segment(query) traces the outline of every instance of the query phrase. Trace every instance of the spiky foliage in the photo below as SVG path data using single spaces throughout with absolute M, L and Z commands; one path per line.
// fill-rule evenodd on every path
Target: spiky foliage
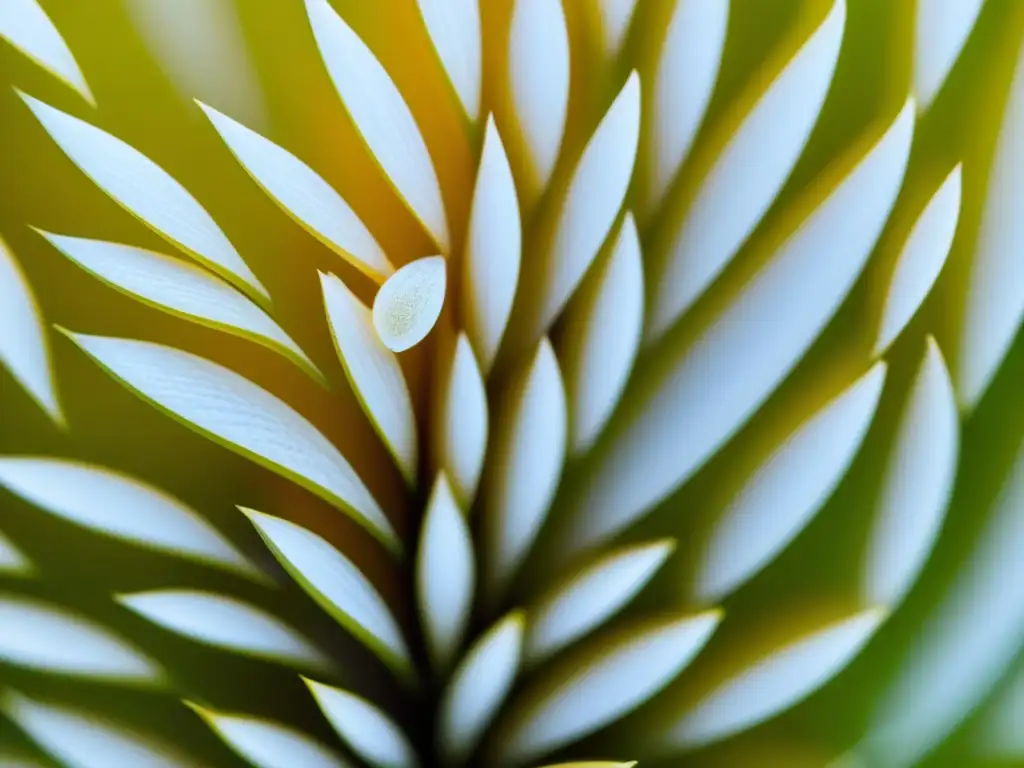
M 0 35 L 85 98 L 74 99 L 15 64 L 4 114 L 27 128 L 3 137 L 0 156 L 21 159 L 3 192 L 77 184 L 86 209 L 100 196 L 67 161 L 144 225 L 115 238 L 55 203 L 9 234 L 22 258 L 0 244 L 0 361 L 62 432 L 42 435 L 22 392 L 4 393 L 0 447 L 0 746 L 24 756 L 16 765 L 117 766 L 523 766 L 541 762 L 640 759 L 646 765 L 912 765 L 929 754 L 997 689 L 1022 641 L 1024 466 L 1017 415 L 995 383 L 1024 313 L 1024 274 L 1019 261 L 1024 75 L 1015 65 L 1024 15 L 1013 3 L 941 0 L 896 3 L 726 0 L 443 0 L 242 4 L 266 69 L 286 72 L 297 133 L 253 125 L 214 99 L 200 100 L 152 160 L 144 124 L 118 138 L 131 107 L 113 97 L 132 72 L 87 80 L 57 28 L 72 4 L 31 0 L 1 0 Z M 1015 755 L 1019 686 L 1011 686 L 935 760 Z M 80 41 L 95 60 L 127 22 L 100 0 L 113 22 Z M 210 20 L 230 6 L 204 0 L 176 7 L 180 17 Z

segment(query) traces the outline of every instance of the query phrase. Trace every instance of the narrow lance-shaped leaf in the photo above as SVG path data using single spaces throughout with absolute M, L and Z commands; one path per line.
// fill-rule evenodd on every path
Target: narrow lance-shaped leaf
M 56 424 L 63 425 L 63 416 L 58 399 L 42 317 L 28 282 L 4 241 L 0 238 L 0 361 Z
M 91 530 L 132 543 L 258 578 L 262 575 L 202 517 L 179 500 L 162 491 L 125 475 L 94 465 L 44 457 L 8 457 L 0 458 L 0 485 L 49 513 Z
M 588 0 L 596 5 L 600 34 L 602 39 L 605 56 L 614 56 L 620 49 L 624 41 L 639 0 Z
M 458 336 L 454 349 L 454 356 L 448 372 L 447 387 L 439 414 L 438 432 L 440 463 L 450 480 L 455 496 L 463 507 L 468 509 L 474 501 L 485 460 L 489 429 L 487 396 L 483 378 L 466 334 L 462 333 Z
M 376 768 L 416 768 L 418 761 L 414 750 L 405 735 L 392 719 L 373 704 L 349 692 L 309 680 L 304 680 L 327 719 L 338 734 L 360 758 Z
M 321 669 L 329 665 L 328 660 L 305 639 L 278 619 L 257 608 L 218 594 L 184 590 L 159 590 L 122 595 L 117 598 L 121 604 L 150 621 L 170 631 L 208 645 L 301 667 Z
M 293 729 L 274 722 L 245 715 L 217 712 L 185 701 L 233 751 L 257 768 L 294 768 L 299 765 L 305 768 L 349 768 L 349 763 L 312 737 Z
M 613 552 L 596 561 L 553 588 L 528 610 L 529 621 L 524 650 L 525 662 L 533 666 L 581 638 L 608 620 L 627 605 L 646 585 L 676 548 L 674 540 L 662 540 Z
M 381 282 L 394 271 L 384 252 L 366 227 L 342 197 L 325 181 L 302 161 L 281 147 L 209 106 L 199 103 L 205 114 L 234 155 L 257 184 L 294 220 L 329 248 L 372 279 Z
M 711 611 L 701 614 L 656 621 L 620 632 L 613 638 L 599 639 L 585 655 L 581 652 L 542 674 L 516 700 L 506 722 L 499 726 L 496 751 L 504 763 L 520 764 L 556 750 L 622 718 L 666 687 L 706 644 L 721 620 L 721 611 Z
M 409 109 L 391 78 L 367 46 L 325 0 L 306 0 L 306 8 L 315 40 L 328 73 L 358 131 L 395 189 L 432 237 L 443 254 L 448 252 L 450 245 L 445 209 L 437 176 L 424 140 Z
M 426 511 L 416 561 L 416 588 L 422 627 L 434 667 L 439 673 L 446 671 L 457 652 L 467 629 L 476 585 L 476 566 L 471 533 L 462 512 L 457 505 L 444 473 L 438 475 Z
M 816 122 L 831 83 L 842 43 L 846 13 L 845 0 L 835 0 L 831 12 L 754 104 L 720 152 L 682 217 L 667 213 L 667 219 L 678 223 L 654 248 L 651 281 L 653 290 L 647 332 L 650 341 L 657 341 L 694 302 L 727 265 L 772 204 L 795 165 Z
M 480 10 L 478 0 L 418 0 L 418 6 L 435 49 L 463 108 L 469 120 L 474 122 L 479 115 L 482 86 L 482 48 Z
M 716 603 L 767 565 L 806 527 L 832 494 L 851 464 L 870 426 L 879 402 L 886 377 L 886 363 L 880 362 L 790 434 L 755 471 L 732 499 L 710 535 L 698 564 L 694 592 L 701 602 Z
M 58 110 L 25 94 L 20 95 L 49 134 L 71 160 L 98 186 L 115 201 L 168 241 L 260 302 L 266 304 L 270 296 L 210 216 L 185 188 L 152 161 L 126 143 L 86 122 Z
M 873 527 L 865 558 L 862 591 L 866 600 L 871 604 L 895 606 L 912 586 L 938 536 L 955 481 L 959 446 L 959 421 L 954 392 L 940 349 L 934 339 L 929 336 L 924 357 L 903 410 L 886 469 Z
M 399 627 L 384 600 L 371 583 L 350 560 L 320 536 L 291 522 L 252 510 L 243 510 L 274 555 L 285 569 L 322 608 L 366 645 L 400 675 L 407 676 L 412 672 L 409 652 Z
M 958 57 L 980 13 L 984 0 L 918 0 L 915 5 L 914 45 L 913 54 L 913 86 L 922 110 L 928 108 L 941 88 Z
M 79 616 L 31 599 L 6 595 L 0 598 L 0 661 L 41 672 L 135 685 L 155 685 L 161 681 L 162 673 L 156 665 L 134 648 L 96 624 Z
M 406 380 L 396 357 L 380 340 L 374 328 L 370 312 L 338 277 L 321 273 L 321 284 L 328 321 L 335 347 L 349 381 L 363 409 L 395 460 L 407 482 L 411 485 L 416 482 L 418 451 L 415 416 Z
M 400 542 L 379 506 L 346 460 L 328 440 L 302 416 L 262 388 L 222 366 L 186 352 L 148 342 L 70 333 L 66 334 L 109 373 L 147 401 L 194 430 L 295 481 L 349 514 L 393 551 L 401 551 Z
M 94 98 L 82 73 L 70 50 L 57 28 L 36 0 L 5 0 L 0 6 L 0 36 L 35 62 L 76 91 L 89 103 L 95 107 Z
M 39 231 L 51 244 L 72 261 L 113 288 L 147 304 L 187 320 L 251 340 L 287 358 L 319 383 L 326 384 L 323 375 L 296 343 L 261 308 L 228 284 L 205 270 L 176 258 L 127 245 L 58 235 Z
M 372 312 L 373 323 L 378 335 L 385 346 L 395 352 L 403 352 L 416 345 L 428 335 L 436 323 L 443 307 L 446 292 L 447 272 L 446 259 L 442 256 L 432 256 L 415 260 L 405 265 L 391 276 L 378 291 L 374 300 Z
M 463 325 L 472 343 L 485 374 L 490 370 L 507 326 L 519 280 L 522 235 L 519 204 L 512 173 L 492 115 L 487 122 L 480 164 L 475 184 L 464 256 L 460 305 Z
M 629 525 L 693 475 L 757 411 L 811 346 L 854 285 L 884 226 L 900 188 L 910 148 L 914 122 L 913 102 L 908 101 L 896 120 L 861 161 L 809 215 L 672 366 L 657 372 L 632 418 L 623 424 L 589 468 L 588 481 L 576 499 L 574 526 L 566 553 L 603 541 Z M 828 259 L 819 258 L 825 248 L 831 253 Z M 804 298 L 795 304 L 791 298 L 798 294 Z

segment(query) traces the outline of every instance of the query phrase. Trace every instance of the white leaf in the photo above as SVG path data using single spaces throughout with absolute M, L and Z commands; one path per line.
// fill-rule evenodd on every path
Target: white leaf
M 416 589 L 422 627 L 435 670 L 446 671 L 462 643 L 469 622 L 476 581 L 476 567 L 471 533 L 462 512 L 458 507 L 447 479 L 443 473 L 437 477 L 426 511 L 416 561 Z
M 539 677 L 534 687 L 524 692 L 499 740 L 499 753 L 505 762 L 521 763 L 551 752 L 604 727 L 631 712 L 669 684 L 690 662 L 710 639 L 721 619 L 721 611 L 711 611 L 701 614 L 658 621 L 622 634 L 611 641 L 604 640 L 588 659 L 571 658 Z
M 857 279 L 884 226 L 902 182 L 913 133 L 914 108 L 909 100 L 896 121 L 860 162 L 799 227 L 667 372 L 660 376 L 633 418 L 616 436 L 589 472 L 590 482 L 578 499 L 577 514 L 572 549 L 603 541 L 629 525 L 688 479 L 749 420 L 798 362 L 830 320 Z
M 482 86 L 482 57 L 481 24 L 478 0 L 418 0 L 418 5 L 431 39 L 450 81 L 470 121 L 475 121 L 479 114 Z
M 955 480 L 959 447 L 959 420 L 952 384 L 937 343 L 929 335 L 925 355 L 902 414 L 886 471 L 873 529 L 866 553 L 862 591 L 869 604 L 894 606 L 911 587 L 937 538 Z
M 771 206 L 797 161 L 815 125 L 831 83 L 842 42 L 846 12 L 845 0 L 836 0 L 829 14 L 751 108 L 702 181 L 695 198 L 667 239 L 664 251 L 654 253 L 658 268 L 652 285 L 656 286 L 646 332 L 651 341 L 659 339 L 719 275 Z
M 452 677 L 440 703 L 438 731 L 440 747 L 449 763 L 462 763 L 466 761 L 510 692 L 520 666 L 524 625 L 522 613 L 512 613 L 488 630 L 469 650 Z
M 133 684 L 155 684 L 160 682 L 162 674 L 158 667 L 138 651 L 89 620 L 29 599 L 7 595 L 0 598 L 0 661 L 47 673 Z
M 205 104 L 198 103 L 234 155 L 254 180 L 289 216 L 324 244 L 362 272 L 381 283 L 394 269 L 377 241 L 341 196 L 306 164 L 283 148 Z
M 1021 446 L 993 509 L 983 509 L 985 524 L 947 588 L 934 603 L 934 608 L 919 622 L 917 635 L 909 640 L 897 674 L 880 696 L 880 704 L 872 715 L 864 741 L 856 750 L 868 766 L 883 764 L 897 768 L 908 768 L 917 763 L 961 724 L 1006 676 L 1024 641 L 1024 560 L 1019 553 L 1024 535 L 1024 446 Z
M 588 143 L 575 169 L 559 214 L 552 242 L 543 259 L 542 273 L 540 325 L 543 333 L 554 322 L 586 273 L 609 233 L 621 208 L 633 173 L 640 127 L 640 91 L 639 78 L 634 70 Z
M 79 93 L 91 105 L 95 106 L 95 100 L 81 71 L 66 43 L 53 23 L 36 0 L 5 0 L 0 6 L 0 37 L 6 40 L 39 65 Z
M 475 184 L 464 256 L 461 303 L 463 324 L 486 374 L 493 363 L 508 323 L 519 279 L 522 235 L 518 199 L 508 160 L 492 115 L 487 122 L 479 169 Z
M 210 727 L 232 750 L 258 768 L 351 768 L 349 764 L 319 742 L 300 732 L 273 722 L 249 716 L 219 713 L 186 701 Z
M 168 241 L 260 302 L 268 303 L 269 295 L 210 216 L 184 187 L 153 162 L 121 140 L 85 122 L 24 94 L 20 95 L 44 128 L 70 159 L 98 186 L 115 201 Z
M 260 577 L 259 572 L 203 518 L 176 498 L 127 476 L 93 465 L 58 459 L 4 456 L 0 460 L 0 485 L 31 503 L 61 518 L 94 531 L 135 544 L 170 553 L 250 576 Z
M 702 603 L 716 603 L 766 566 L 806 527 L 832 494 L 847 471 L 864 439 L 876 411 L 886 377 L 886 363 L 878 362 L 869 371 L 792 432 L 756 470 L 730 502 L 709 537 L 698 566 L 694 593 Z
M 608 620 L 626 606 L 646 585 L 675 549 L 674 540 L 661 540 L 616 551 L 604 556 L 551 590 L 528 613 L 528 627 L 524 650 L 525 663 L 534 665 L 575 642 Z
M 357 696 L 346 691 L 309 680 L 305 680 L 323 713 L 334 729 L 359 757 L 375 768 L 414 768 L 419 764 L 415 753 L 406 736 L 396 724 L 376 706 Z
M 613 56 L 620 50 L 627 33 L 637 5 L 637 0 L 596 0 L 601 32 L 603 39 L 604 49 L 606 56 Z
M 567 405 L 556 358 L 549 342 L 545 337 L 526 368 L 511 383 L 500 411 L 493 444 L 494 471 L 485 490 L 484 511 L 489 587 L 496 596 L 513 575 L 529 551 L 545 519 L 559 482 L 565 457 L 567 436 Z
M 664 738 L 671 746 L 692 748 L 714 742 L 748 729 L 793 706 L 821 687 L 847 666 L 874 633 L 886 616 L 882 609 L 870 609 L 828 626 L 779 648 L 746 668 L 738 670 L 712 690 L 671 728 Z
M 650 86 L 652 91 L 646 101 L 644 122 L 649 132 L 646 144 L 646 160 L 649 177 L 648 212 L 655 212 L 683 161 L 687 157 L 712 95 L 718 74 L 726 37 L 730 0 L 677 0 Z
M 10 540 L 0 532 L 0 574 L 6 575 L 19 574 L 27 574 L 31 572 L 32 566 L 30 562 Z
M 249 339 L 286 357 L 320 383 L 326 382 L 323 375 L 295 342 L 259 307 L 228 284 L 203 269 L 178 259 L 129 245 L 57 235 L 36 230 L 56 248 L 79 266 L 114 288 L 147 304 L 166 311 L 176 316 Z
M 323 668 L 329 663 L 308 641 L 276 618 L 263 611 L 228 597 L 211 593 L 182 590 L 162 590 L 122 595 L 117 598 L 121 604 L 156 624 L 170 631 L 206 644 L 254 656 L 306 667 Z
M 533 196 L 537 196 L 547 185 L 559 155 L 565 126 L 569 99 L 570 61 L 568 32 L 561 0 L 514 0 L 508 45 L 510 89 L 516 124 L 525 146 L 528 178 L 526 182 Z
M 1024 48 L 1021 48 L 992 164 L 976 245 L 973 251 L 967 290 L 964 323 L 960 335 L 955 382 L 960 402 L 970 408 L 977 404 L 1006 355 L 1024 318 L 1024 271 L 1020 267 L 1019 245 L 1024 239 L 1024 220 L 1015 204 L 1017 193 L 1024 179 Z
M 57 425 L 64 424 L 51 366 L 49 348 L 44 329 L 44 321 L 26 278 L 5 243 L 0 238 L 0 361 Z
M 186 352 L 148 342 L 68 333 L 69 337 L 119 381 L 147 401 L 199 433 L 291 479 L 346 512 L 392 550 L 400 551 L 400 542 L 377 503 L 346 460 L 328 440 L 302 416 L 267 391 L 222 366 Z
M 327 71 L 358 131 L 395 189 L 426 229 L 442 252 L 446 253 L 450 246 L 445 210 L 438 179 L 424 140 L 408 107 L 390 77 L 371 51 L 325 0 L 306 0 L 306 7 L 314 37 Z
M 455 495 L 466 508 L 470 507 L 475 498 L 484 463 L 488 438 L 488 404 L 484 382 L 466 334 L 462 332 L 457 338 L 440 416 L 439 438 L 440 444 L 440 463 L 450 479 Z
M 559 344 L 559 357 L 564 375 L 570 412 L 572 454 L 585 453 L 598 437 L 622 395 L 638 351 L 642 332 L 644 297 L 643 268 L 638 235 L 633 217 L 627 213 L 613 247 L 590 281 L 584 281 L 579 293 L 567 308 L 563 332 Z
M 433 256 L 418 259 L 405 265 L 392 275 L 379 289 L 374 300 L 372 313 L 374 325 L 380 338 L 387 348 L 395 352 L 406 351 L 424 339 L 434 327 L 443 307 L 446 290 L 447 276 L 446 259 L 442 256 Z
M 880 355 L 899 335 L 928 295 L 944 265 L 952 245 L 957 226 L 961 201 L 961 167 L 959 163 L 945 180 L 929 202 L 917 220 L 899 256 L 890 284 L 874 354 Z
M 320 273 L 321 283 L 328 322 L 338 355 L 351 385 L 363 409 L 410 485 L 416 483 L 418 452 L 415 415 L 406 381 L 396 356 L 383 345 L 374 327 L 370 311 L 336 276 Z
M 40 746 L 67 768 L 110 768 L 114 766 L 131 766 L 135 768 L 198 768 L 201 764 L 194 757 L 183 755 L 170 745 L 153 741 L 130 729 L 99 719 L 93 714 L 45 704 L 8 691 L 0 701 L 0 709 Z
M 922 110 L 927 109 L 941 88 L 958 57 L 977 19 L 984 0 L 917 0 L 916 11 L 913 62 L 913 86 Z
M 312 532 L 288 521 L 248 509 L 242 508 L 269 548 L 284 568 L 323 609 L 369 647 L 398 673 L 406 674 L 411 670 L 409 652 L 398 625 L 383 598 L 354 564 L 324 539 Z

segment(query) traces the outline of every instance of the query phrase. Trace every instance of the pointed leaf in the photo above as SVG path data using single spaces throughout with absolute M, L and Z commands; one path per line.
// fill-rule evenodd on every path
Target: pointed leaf
M 561 0 L 514 0 L 508 47 L 510 88 L 513 109 L 518 131 L 522 138 L 526 155 L 527 184 L 533 197 L 538 195 L 547 185 L 559 155 L 567 116 L 570 80 L 570 61 L 568 31 Z
M 961 197 L 961 167 L 959 163 L 931 199 L 917 220 L 899 256 L 891 281 L 880 326 L 879 336 L 875 348 L 875 355 L 881 354 L 899 335 L 927 296 L 943 267 L 952 245 L 959 217 Z
M 95 100 L 82 73 L 69 48 L 50 18 L 36 0 L 6 0 L 0 6 L 0 36 L 46 70 L 76 91 L 91 105 L 95 106 Z
M 315 40 L 328 73 L 358 131 L 395 189 L 430 234 L 442 252 L 448 252 L 450 245 L 445 209 L 437 176 L 422 136 L 408 107 L 390 77 L 371 51 L 325 0 L 306 0 L 306 7 Z
M 804 355 L 841 304 L 858 277 L 881 232 L 900 188 L 913 134 L 914 108 L 909 101 L 887 132 L 808 217 L 685 352 L 678 363 L 662 372 L 628 424 L 624 425 L 589 473 L 590 482 L 579 498 L 574 535 L 576 547 L 601 542 L 629 525 L 689 478 L 750 419 Z M 827 249 L 830 258 L 820 258 Z
M 1024 317 L 1024 270 L 1020 269 L 1019 245 L 1024 239 L 1024 220 L 1012 203 L 1024 179 L 1024 49 L 1020 50 L 991 168 L 977 241 L 972 253 L 971 272 L 968 281 L 963 327 L 960 333 L 955 382 L 960 402 L 970 408 L 978 403 L 1008 352 Z
M 288 215 L 325 245 L 365 274 L 381 283 L 394 269 L 377 241 L 341 196 L 306 164 L 283 148 L 207 105 L 198 103 L 228 147 L 253 179 Z
M 927 109 L 941 88 L 958 57 L 977 19 L 984 0 L 919 0 L 916 4 L 913 67 L 913 86 L 922 110 Z
M 18 264 L 2 239 L 0 239 L 0 361 L 56 424 L 63 425 L 63 417 L 58 398 L 51 365 L 49 347 L 45 334 L 43 319 L 29 285 Z
M 624 41 L 637 5 L 637 0 L 596 0 L 600 28 L 606 55 L 613 56 L 619 51 Z
M 873 529 L 866 554 L 862 590 L 868 603 L 893 606 L 900 601 L 912 585 L 936 541 L 953 488 L 956 475 L 959 446 L 959 419 L 952 385 L 937 342 L 929 335 L 924 358 L 903 411 L 887 467 Z
M 257 300 L 265 304 L 270 296 L 210 216 L 184 187 L 153 162 L 123 141 L 89 124 L 22 93 L 22 98 L 49 134 L 71 160 L 98 186 L 115 201 L 168 241 Z
M 630 603 L 635 596 L 642 590 L 675 549 L 675 541 L 668 539 L 622 549 L 604 556 L 550 591 L 528 613 L 528 627 L 524 650 L 525 663 L 534 665 L 578 640 L 608 620 Z
M 508 323 L 519 279 L 522 234 L 517 194 L 508 160 L 492 115 L 487 120 L 482 153 L 474 190 L 464 257 L 461 303 L 463 324 L 486 374 L 493 363 Z
M 575 169 L 558 217 L 553 239 L 541 265 L 541 309 L 540 326 L 544 333 L 557 318 L 585 275 L 609 233 L 621 208 L 633 173 L 640 128 L 640 87 L 638 74 L 633 72 L 588 143 Z
M 406 674 L 411 670 L 409 652 L 398 626 L 383 598 L 353 563 L 320 536 L 291 522 L 245 508 L 242 512 L 247 515 L 271 551 L 286 570 L 321 607 L 400 674 Z
M 98 719 L 94 713 L 75 710 L 49 705 L 9 691 L 0 700 L 0 709 L 41 747 L 67 768 L 110 768 L 114 766 L 131 766 L 135 768 L 198 768 L 203 764 L 190 755 L 183 755 L 172 745 L 155 741 L 123 726 Z
M 445 299 L 447 277 L 446 260 L 442 255 L 422 258 L 405 265 L 387 280 L 378 291 L 373 304 L 373 322 L 379 336 L 387 348 L 395 352 L 406 351 L 424 339 L 433 328 L 441 312 Z
M 440 417 L 439 435 L 440 447 L 440 464 L 449 477 L 456 496 L 467 510 L 475 499 L 485 459 L 488 437 L 488 406 L 485 385 L 466 334 L 462 332 L 457 339 Z
M 572 454 L 578 455 L 586 452 L 598 437 L 619 401 L 632 369 L 641 340 L 644 299 L 643 268 L 638 235 L 633 217 L 627 213 L 619 233 L 606 259 L 584 283 L 567 310 L 558 350 L 565 381 L 570 412 Z
M 652 341 L 661 337 L 719 275 L 768 210 L 793 169 L 815 125 L 831 83 L 842 44 L 846 11 L 845 0 L 835 0 L 831 12 L 749 110 L 701 183 L 696 196 L 665 241 L 665 249 L 655 251 L 654 290 L 647 334 Z
M 845 667 L 868 641 L 885 617 L 885 612 L 879 609 L 869 609 L 777 649 L 748 668 L 738 670 L 702 698 L 695 708 L 680 719 L 666 736 L 666 742 L 675 747 L 694 747 L 717 741 L 752 727 L 793 706 L 818 689 Z
M 91 621 L 30 599 L 5 595 L 0 598 L 0 661 L 46 673 L 132 684 L 157 684 L 163 675 L 157 666 L 138 651 Z
M 52 245 L 79 266 L 115 289 L 147 304 L 187 320 L 251 340 L 287 358 L 320 383 L 325 381 L 323 375 L 295 342 L 259 307 L 228 284 L 203 269 L 176 258 L 127 245 L 58 235 L 39 231 Z
M 369 702 L 346 691 L 309 680 L 305 681 L 327 719 L 338 734 L 359 757 L 375 768 L 415 768 L 418 764 L 415 752 L 404 733 L 385 713 Z
M 878 362 L 864 375 L 792 432 L 755 471 L 731 501 L 710 535 L 698 568 L 694 591 L 700 601 L 711 604 L 719 601 L 766 566 L 806 527 L 832 494 L 847 471 L 866 435 L 878 405 L 886 376 L 886 363 Z
M 136 544 L 251 576 L 260 576 L 259 572 L 203 518 L 176 498 L 132 478 L 97 466 L 64 460 L 30 457 L 1 457 L 0 462 L 0 486 L 54 515 L 91 530 Z
M 458 507 L 447 479 L 443 473 L 437 477 L 426 511 L 416 561 L 416 587 L 421 623 L 434 668 L 439 671 L 446 671 L 460 646 L 469 622 L 476 581 L 476 567 L 471 533 L 462 512 Z
M 321 273 L 321 284 L 328 321 L 337 352 L 350 383 L 363 409 L 410 485 L 416 483 L 418 452 L 415 415 L 406 381 L 396 356 L 383 345 L 374 327 L 370 310 L 357 299 L 343 282 L 334 276 Z
M 470 121 L 475 121 L 479 114 L 482 86 L 482 50 L 480 13 L 478 0 L 418 0 L 418 6 L 434 46 L 451 83 Z
M 500 413 L 492 448 L 496 463 L 485 494 L 484 505 L 489 586 L 496 594 L 507 584 L 531 548 L 543 524 L 559 482 L 565 457 L 567 434 L 567 409 L 565 395 L 556 358 L 546 337 L 539 345 L 527 368 L 515 378 L 507 391 Z
M 227 597 L 212 593 L 182 590 L 162 590 L 122 595 L 117 598 L 120 603 L 141 616 L 170 631 L 209 645 L 245 654 L 309 668 L 323 668 L 329 663 L 321 653 L 295 631 L 264 611 Z
M 660 621 L 619 634 L 612 640 L 604 639 L 594 645 L 588 656 L 570 658 L 541 676 L 515 703 L 507 725 L 499 738 L 499 753 L 504 761 L 521 763 L 551 752 L 600 729 L 628 714 L 668 685 L 691 661 L 710 639 L 722 618 L 719 610 Z
M 71 333 L 66 334 L 109 373 L 136 394 L 199 433 L 295 481 L 353 517 L 392 550 L 399 551 L 400 544 L 386 517 L 347 461 L 327 439 L 303 417 L 262 388 L 222 366 L 186 352 L 148 342 Z
M 511 614 L 489 629 L 470 649 L 453 675 L 441 700 L 438 725 L 440 748 L 449 763 L 463 764 L 474 751 L 480 739 L 510 692 L 520 665 L 524 625 L 523 615 L 517 612 Z
M 321 743 L 302 733 L 279 724 L 250 716 L 220 713 L 186 702 L 233 751 L 257 768 L 341 768 L 350 768 L 349 764 Z
M 693 141 L 702 122 L 717 79 L 725 43 L 729 10 L 729 0 L 677 0 L 653 76 L 645 79 L 651 90 L 645 101 L 644 124 L 647 128 L 647 139 L 644 143 L 648 178 L 647 213 L 652 213 L 657 209 L 682 163 L 689 153 Z
M 0 574 L 6 575 L 19 574 L 27 574 L 31 572 L 32 566 L 30 562 L 7 537 L 0 533 Z

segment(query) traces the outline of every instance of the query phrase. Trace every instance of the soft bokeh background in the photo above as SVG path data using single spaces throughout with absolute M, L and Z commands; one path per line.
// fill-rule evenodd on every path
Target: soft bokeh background
M 191 100 L 193 95 L 264 133 L 315 167 L 348 200 L 397 264 L 431 252 L 430 244 L 387 185 L 348 119 L 321 65 L 299 0 L 43 0 L 43 4 L 72 49 L 100 105 L 97 111 L 7 45 L 0 45 L 0 233 L 20 260 L 48 320 L 73 330 L 159 341 L 219 360 L 285 399 L 337 443 L 404 531 L 412 530 L 415 506 L 403 498 L 398 477 L 344 382 L 319 305 L 317 268 L 334 271 L 369 299 L 372 286 L 282 214 L 244 173 Z M 890 356 L 891 380 L 868 441 L 834 499 L 775 565 L 726 602 L 732 621 L 718 639 L 741 638 L 771 614 L 807 603 L 819 611 L 852 598 L 870 503 L 893 424 L 929 330 L 954 358 L 960 310 L 1002 110 L 1024 28 L 1024 2 L 989 0 L 945 90 L 920 123 L 904 192 L 874 261 L 829 330 L 771 404 L 729 448 L 668 502 L 641 531 L 673 531 L 687 545 L 775 434 L 846 385 L 872 335 L 877 305 L 874 266 L 892 258 L 924 200 L 959 160 L 964 164 L 964 200 L 955 247 L 935 293 Z M 271 287 L 281 324 L 339 386 L 327 394 L 269 351 L 148 310 L 83 273 L 29 228 L 169 250 L 168 246 L 107 198 L 63 155 L 16 95 L 14 86 L 96 124 L 136 147 L 181 181 L 210 212 L 264 284 Z M 70 430 L 60 433 L 4 371 L 0 370 L 0 454 L 45 454 L 78 458 L 120 469 L 173 492 L 209 517 L 257 559 L 267 557 L 233 506 L 239 503 L 293 519 L 322 533 L 365 567 L 401 612 L 410 611 L 364 533 L 320 501 L 167 419 L 116 384 L 61 336 L 52 335 L 56 372 Z M 922 621 L 972 550 L 1024 436 L 1024 344 L 1018 342 L 964 434 L 959 484 L 938 549 L 907 603 L 848 670 L 811 700 L 751 733 L 679 761 L 679 765 L 747 765 L 746 749 L 768 759 L 770 744 L 807 744 L 808 764 L 861 736 L 879 694 L 921 634 Z M 849 0 L 847 31 L 836 78 L 812 140 L 762 233 L 815 176 L 878 121 L 890 121 L 909 90 L 913 0 Z M 117 628 L 129 622 L 105 597 L 111 593 L 177 584 L 217 584 L 206 572 L 88 536 L 0 492 L 0 518 L 7 533 L 39 564 L 46 578 L 20 589 L 83 608 Z M 406 97 L 433 154 L 453 220 L 463 222 L 474 171 L 475 136 L 467 138 L 411 0 L 346 0 L 334 3 L 377 54 Z M 729 119 L 728 107 L 752 80 L 773 74 L 769 59 L 790 35 L 801 36 L 819 20 L 825 4 L 806 0 L 734 0 L 722 72 L 703 131 Z M 130 630 L 160 657 L 174 659 L 184 685 L 213 692 L 222 707 L 247 706 L 257 693 L 279 687 L 280 696 L 259 698 L 262 713 L 302 719 L 312 707 L 292 674 L 203 653 L 134 622 Z M 165 717 L 167 732 L 218 750 L 183 711 L 141 692 L 101 703 L 126 718 Z M 577 142 L 592 128 L 593 105 L 609 97 L 600 79 L 575 66 L 569 135 Z M 322 631 L 332 642 L 349 643 L 295 588 L 271 598 L 251 587 L 252 598 Z M 978 729 L 970 722 L 928 764 L 955 766 L 977 763 Z M 427 402 L 429 345 L 404 359 L 422 410 Z M 500 29 L 509 0 L 483 3 L 487 35 Z M 585 55 L 583 21 L 567 1 L 577 62 Z M 662 578 L 648 603 L 673 594 L 671 578 Z M 84 687 L 61 694 L 93 702 L 104 695 Z M 0 683 L 21 684 L 17 674 L 0 666 Z M 641 52 L 646 40 L 639 34 L 629 42 Z

